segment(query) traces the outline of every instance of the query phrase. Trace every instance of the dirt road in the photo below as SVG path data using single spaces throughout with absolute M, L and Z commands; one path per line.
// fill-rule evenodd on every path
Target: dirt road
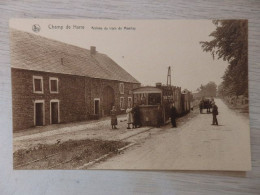
M 212 126 L 212 114 L 200 114 L 185 123 L 176 129 L 172 129 L 169 125 L 143 142 L 129 149 L 122 154 L 95 165 L 89 169 L 136 169 L 179 170 L 238 170 L 245 171 L 250 170 L 251 166 L 250 140 L 249 127 L 249 119 L 230 109 L 220 100 L 216 99 L 216 103 L 219 109 L 218 121 L 219 121 L 220 126 Z
M 125 128 L 127 127 L 126 121 L 126 117 L 127 116 L 123 115 L 118 117 L 118 129 L 116 130 L 111 129 L 110 118 L 105 120 L 101 120 L 90 122 L 83 122 L 77 123 L 45 126 L 37 130 L 37 128 L 19 133 L 19 132 L 14 134 L 13 143 L 13 152 L 14 152 L 20 149 L 27 149 L 36 147 L 40 144 L 46 144 L 50 145 L 52 144 L 56 144 L 59 139 L 60 142 L 64 142 L 70 140 L 77 140 L 88 139 L 99 140 L 118 141 L 147 130 L 151 127 L 144 127 L 136 129 L 129 130 Z M 43 129 L 53 129 L 51 130 L 45 130 Z

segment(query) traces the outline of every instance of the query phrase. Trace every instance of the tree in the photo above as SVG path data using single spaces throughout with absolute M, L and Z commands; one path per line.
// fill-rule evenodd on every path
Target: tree
M 221 58 L 229 63 L 229 64 L 223 76 L 222 91 L 225 91 L 224 95 L 243 95 L 248 96 L 248 20 L 214 20 L 213 23 L 216 27 L 216 30 L 212 32 L 209 36 L 213 37 L 213 40 L 210 41 L 200 42 L 202 46 L 203 51 L 212 53 L 213 59 L 217 56 L 219 60 Z
M 217 96 L 221 97 L 225 96 L 224 95 L 223 83 L 222 83 L 218 85 L 217 94 Z
M 207 96 L 209 96 L 216 97 L 217 87 L 217 85 L 213 82 L 212 81 L 210 82 L 206 85 Z
M 216 97 L 217 87 L 217 85 L 213 82 L 211 81 L 205 85 L 201 85 L 199 89 L 199 93 L 201 97 Z

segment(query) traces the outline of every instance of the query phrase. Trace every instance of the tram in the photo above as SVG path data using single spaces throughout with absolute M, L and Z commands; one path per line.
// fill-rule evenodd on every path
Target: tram
M 161 122 L 160 126 L 169 122 L 171 105 L 174 103 L 178 114 L 180 116 L 184 115 L 190 111 L 190 104 L 191 98 L 189 92 L 182 93 L 180 87 L 170 86 L 162 86 L 161 83 L 157 83 L 155 87 L 153 86 L 148 86 L 137 88 L 132 91 L 133 97 L 133 101 L 134 105 L 138 105 L 139 109 L 140 117 L 140 122 L 142 126 L 158 126 Z

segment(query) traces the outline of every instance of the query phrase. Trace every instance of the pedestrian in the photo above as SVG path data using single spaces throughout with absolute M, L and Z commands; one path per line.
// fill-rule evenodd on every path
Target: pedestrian
M 205 106 L 207 110 L 207 113 L 211 112 L 210 111 L 210 104 L 209 99 L 206 99 L 205 102 Z
M 201 115 L 202 114 L 204 105 L 203 100 L 201 100 L 199 104 L 200 110 Z
M 138 104 L 135 104 L 132 110 L 133 118 L 133 128 L 137 128 L 141 126 L 140 119 L 140 112 Z
M 211 110 L 213 106 L 213 101 L 211 99 L 209 102 L 209 113 L 213 112 Z
M 170 113 L 172 128 L 173 128 L 177 127 L 176 122 L 177 113 L 174 102 L 171 106 Z
M 214 101 L 212 104 L 213 105 L 212 110 L 213 120 L 212 125 L 218 125 L 217 114 L 218 116 L 218 108 L 216 104 L 215 103 Z
M 112 129 L 117 129 L 116 124 L 117 126 L 117 116 L 115 106 L 112 106 L 112 109 L 110 113 L 111 115 L 111 123 Z
M 210 109 L 212 109 L 214 100 L 214 99 L 211 95 L 210 104 Z M 210 111 L 211 113 L 211 110 Z
M 132 109 L 130 105 L 129 104 L 127 110 L 126 108 L 127 120 L 127 126 L 128 124 L 127 129 L 131 129 L 130 125 L 133 124 L 133 118 Z
M 137 128 L 139 128 L 143 125 L 141 123 L 140 112 L 140 108 L 138 103 L 136 106 L 136 122 Z
M 160 127 L 161 126 L 163 122 L 162 113 L 162 109 L 161 105 L 158 105 L 157 110 L 157 127 Z

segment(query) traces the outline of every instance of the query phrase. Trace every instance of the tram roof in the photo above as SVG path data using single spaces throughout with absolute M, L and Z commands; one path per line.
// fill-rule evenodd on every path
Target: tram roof
M 133 90 L 133 94 L 148 93 L 162 93 L 162 90 L 160 88 L 154 87 L 147 86 L 143 87 L 137 88 Z

